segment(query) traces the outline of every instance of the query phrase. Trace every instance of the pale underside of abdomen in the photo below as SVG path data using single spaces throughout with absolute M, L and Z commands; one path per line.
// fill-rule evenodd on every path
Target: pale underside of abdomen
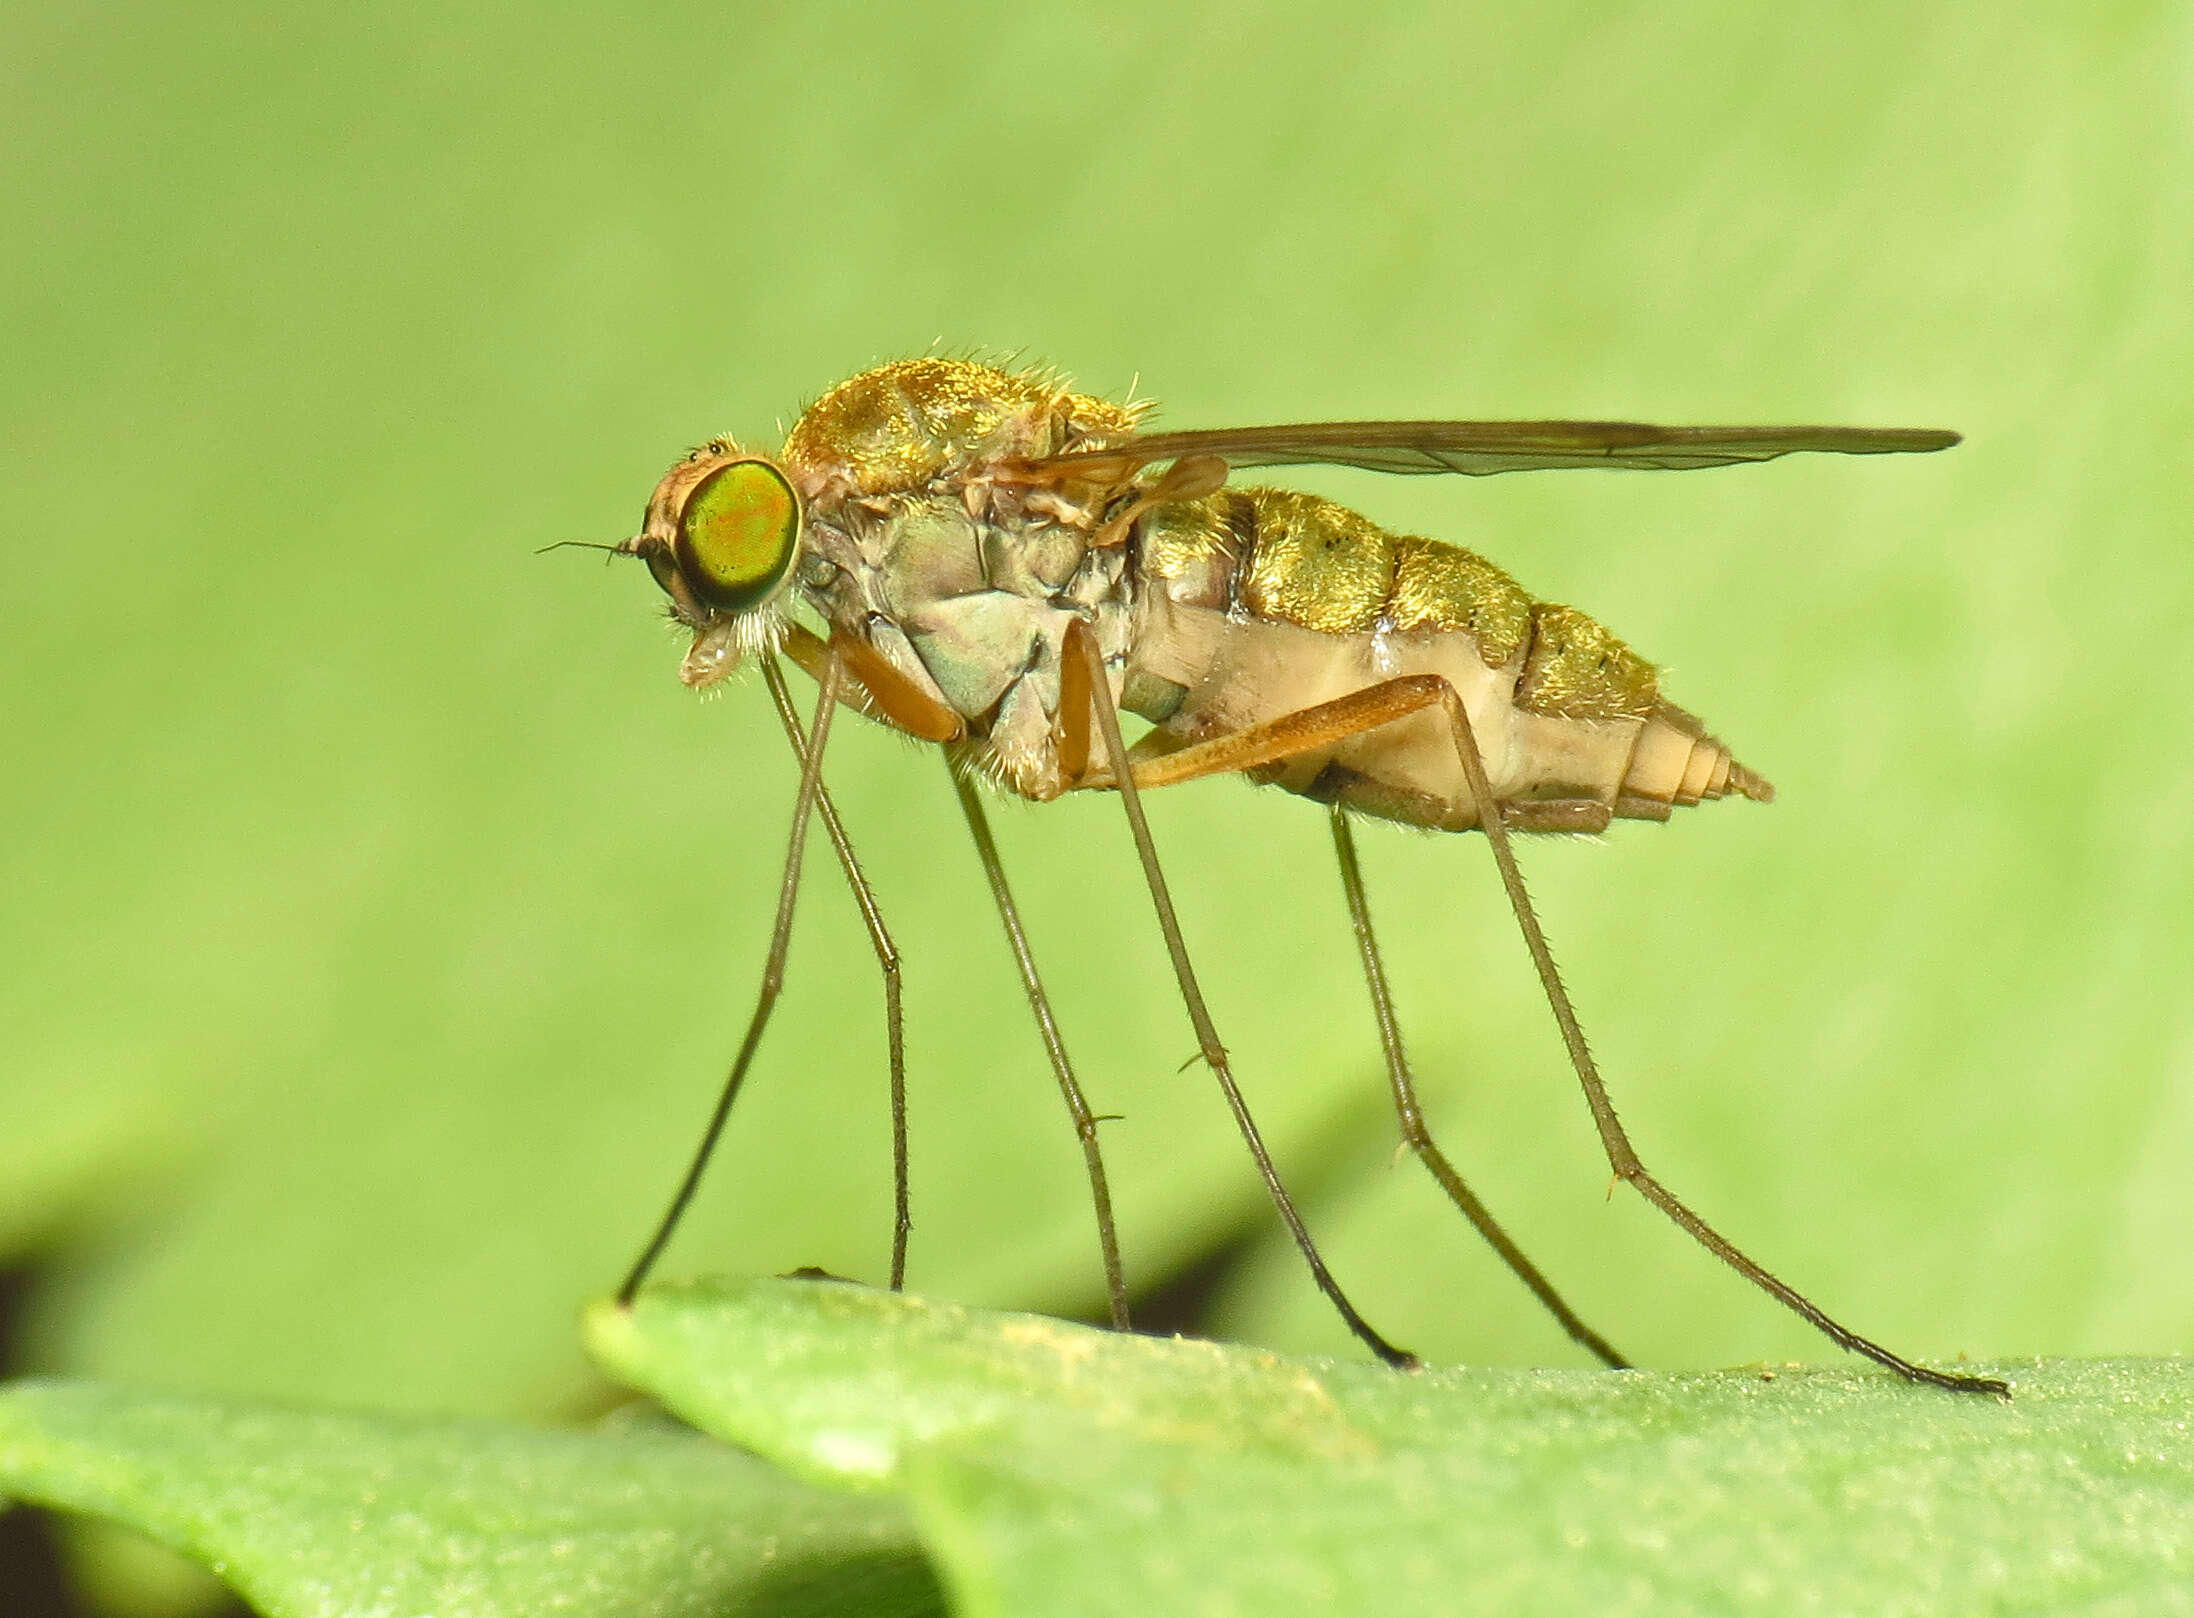
M 1489 786 L 1514 830 L 1596 831 L 1615 818 L 1666 819 L 1672 808 L 1734 792 L 1765 800 L 1773 789 L 1742 766 L 1690 714 L 1662 701 L 1648 717 L 1570 718 L 1529 711 L 1516 700 L 1528 652 L 1490 669 L 1467 631 L 1330 633 L 1176 601 L 1155 590 L 1145 596 L 1132 670 L 1182 693 L 1158 726 L 1171 744 L 1190 745 L 1350 695 L 1406 675 L 1438 675 L 1460 695 L 1483 760 Z M 1428 828 L 1465 831 L 1482 823 L 1445 709 L 1433 706 L 1252 772 L 1255 778 L 1312 798 Z

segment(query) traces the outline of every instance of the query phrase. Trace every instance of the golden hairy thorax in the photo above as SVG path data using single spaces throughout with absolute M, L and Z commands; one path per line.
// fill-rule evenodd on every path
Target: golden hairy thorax
M 836 386 L 805 410 L 785 442 L 782 458 L 809 495 L 874 495 L 913 491 L 1003 458 L 1033 458 L 1106 445 L 1131 433 L 1146 409 L 1071 392 L 1053 372 L 1037 369 L 1013 371 L 962 359 L 928 357 L 880 366 Z

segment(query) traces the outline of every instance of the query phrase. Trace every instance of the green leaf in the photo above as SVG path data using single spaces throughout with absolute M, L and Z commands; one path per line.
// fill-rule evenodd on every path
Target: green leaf
M 937 1590 L 895 1502 L 851 1499 L 798 1484 L 753 1458 L 687 1433 L 631 1423 L 585 1434 L 405 1416 L 301 1412 L 264 1405 L 146 1395 L 81 1384 L 33 1383 L 0 1390 L 0 1494 L 118 1521 L 203 1562 L 271 1618 L 356 1618 L 368 1614 L 490 1618 L 568 1611 L 609 1618 L 709 1618 L 713 1615 L 921 1614 L 937 1610 Z
M 1943 1394 L 1865 1371 L 1802 1369 L 1693 1374 L 1438 1369 L 1399 1375 L 1374 1364 L 1300 1359 L 1197 1341 L 1127 1338 L 1033 1316 L 987 1314 L 847 1286 L 770 1282 L 657 1289 L 628 1311 L 600 1305 L 587 1326 L 599 1362 L 693 1422 L 821 1481 L 907 1493 L 960 1613 L 1501 1613 L 2194 1611 L 2194 1449 L 2186 1431 L 2194 1374 L 2182 1361 L 2038 1362 L 1996 1368 L 2018 1382 L 2011 1401 Z

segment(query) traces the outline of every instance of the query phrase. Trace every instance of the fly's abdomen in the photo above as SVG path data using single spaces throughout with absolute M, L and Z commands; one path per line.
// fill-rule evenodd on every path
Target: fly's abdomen
M 1143 533 L 1144 596 L 1131 698 L 1179 744 L 1193 743 L 1360 691 L 1402 675 L 1439 674 L 1462 696 L 1493 789 L 1519 829 L 1596 830 L 1613 817 L 1665 819 L 1673 807 L 1724 795 L 1772 796 L 1694 717 L 1660 698 L 1655 668 L 1585 612 L 1535 600 L 1503 570 L 1466 549 L 1385 531 L 1348 507 L 1294 490 L 1232 489 L 1154 512 Z M 1258 773 L 1260 778 L 1315 798 L 1428 827 L 1463 830 L 1480 823 L 1444 714 L 1430 710 L 1346 737 Z

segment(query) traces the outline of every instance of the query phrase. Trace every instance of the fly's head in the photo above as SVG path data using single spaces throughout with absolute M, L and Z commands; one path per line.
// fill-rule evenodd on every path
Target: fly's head
M 800 558 L 804 514 L 801 499 L 787 475 L 773 460 L 741 450 L 728 440 L 715 440 L 689 453 L 664 476 L 648 502 L 640 533 L 614 549 L 641 558 L 669 599 L 673 618 L 695 631 L 695 639 L 680 669 L 681 680 L 698 690 L 728 677 L 742 659 L 775 646 L 782 632 L 785 591 Z

